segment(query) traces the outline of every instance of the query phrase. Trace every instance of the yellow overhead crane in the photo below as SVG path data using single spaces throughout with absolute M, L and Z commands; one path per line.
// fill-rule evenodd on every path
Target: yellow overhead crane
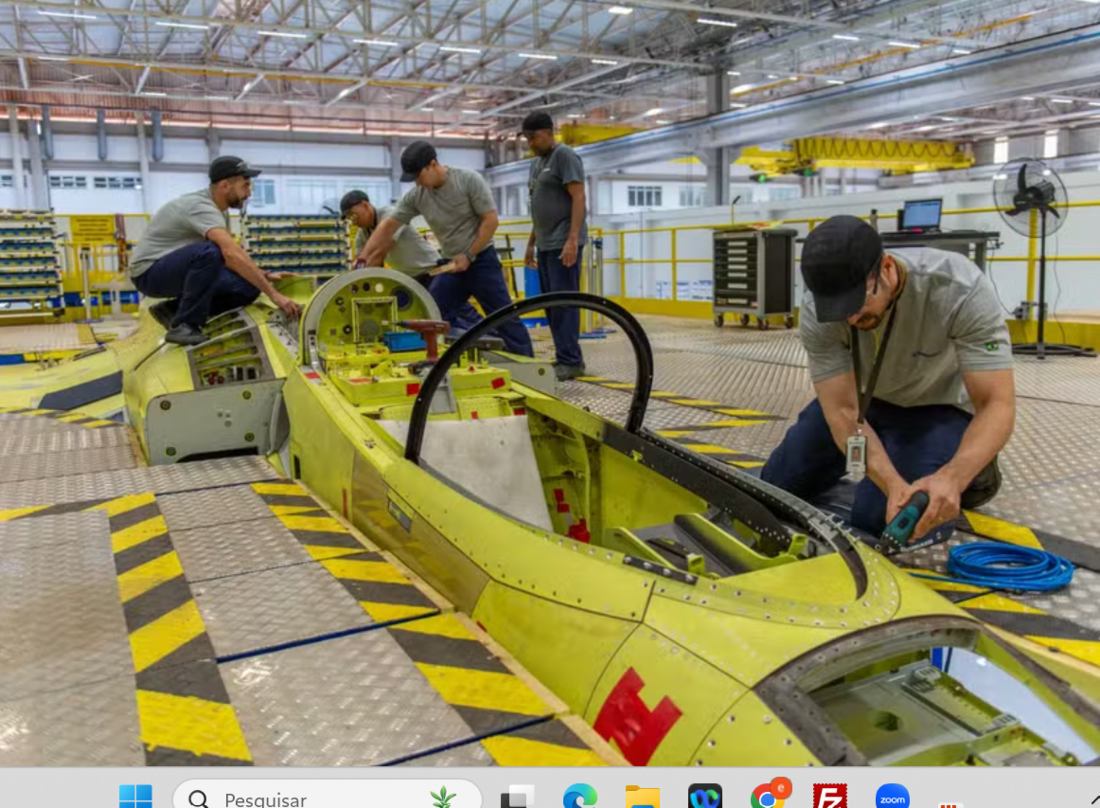
M 949 142 L 870 140 L 824 137 L 810 137 L 791 140 L 789 150 L 780 151 L 763 149 L 757 146 L 744 148 L 736 163 L 750 166 L 755 171 L 770 175 L 794 174 L 826 168 L 849 168 L 880 169 L 896 174 L 907 174 L 920 171 L 946 170 L 968 168 L 974 164 L 974 156 L 966 146 Z

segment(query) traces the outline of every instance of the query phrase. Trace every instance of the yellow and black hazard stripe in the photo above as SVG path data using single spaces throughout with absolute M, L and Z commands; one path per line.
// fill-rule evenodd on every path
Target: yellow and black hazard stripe
M 439 609 L 410 579 L 380 554 L 362 543 L 297 483 L 254 483 L 252 488 L 299 541 L 307 552 L 338 580 L 375 622 L 384 623 L 413 619 L 437 613 Z
M 1100 572 L 1100 548 L 1087 543 L 1011 522 L 973 511 L 963 511 L 955 523 L 958 529 L 976 536 L 1010 544 L 1042 550 L 1061 556 L 1075 565 L 1096 572 Z
M 136 679 L 138 712 L 147 765 L 250 765 L 253 759 L 215 662 L 215 652 L 153 493 L 124 496 L 96 504 L 89 510 L 103 510 L 109 519 L 119 591 L 127 626 Z
M 701 428 L 687 427 L 682 428 L 697 431 L 703 429 L 715 429 L 748 426 L 774 421 L 785 421 L 785 417 L 756 410 L 740 408 L 713 400 L 696 398 L 667 391 L 651 391 L 650 398 L 665 401 L 685 407 L 699 409 L 726 417 L 722 421 L 705 424 Z M 577 380 L 607 389 L 625 392 L 633 391 L 635 387 L 634 383 L 621 382 L 597 376 L 581 376 Z
M 904 571 L 921 576 L 919 580 L 982 622 L 1042 645 L 1053 651 L 1065 654 L 1100 667 L 1100 632 L 1017 601 L 1003 594 L 983 587 L 953 582 L 938 573 L 920 569 L 908 569 Z
M 389 632 L 444 701 L 455 709 L 499 765 L 605 766 L 603 758 L 555 716 L 555 709 L 500 660 L 461 618 L 454 614 L 440 614 L 391 626 Z
M 72 425 L 90 429 L 94 429 L 106 427 L 124 427 L 125 425 L 117 421 L 90 416 L 78 412 L 59 410 L 8 407 L 0 407 L 0 414 L 18 415 L 25 417 L 43 417 L 48 418 Z
M 765 459 L 750 453 L 711 444 L 700 441 L 689 434 L 682 434 L 680 430 L 658 430 L 656 434 L 669 438 L 684 448 L 691 450 L 723 463 L 745 469 L 761 467 L 765 464 Z
M 119 594 L 126 622 L 135 675 L 138 712 L 147 765 L 251 765 L 251 755 L 215 661 L 215 653 L 153 492 L 108 499 L 0 510 L 0 521 L 84 511 L 102 511 L 108 516 Z

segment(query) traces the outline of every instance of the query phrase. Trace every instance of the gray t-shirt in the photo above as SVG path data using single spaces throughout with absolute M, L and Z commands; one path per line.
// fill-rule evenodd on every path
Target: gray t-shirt
M 437 265 L 440 257 L 438 250 L 429 242 L 411 225 L 406 224 L 401 226 L 394 236 L 394 246 L 386 257 L 386 263 L 390 268 L 411 276 L 415 276 Z M 357 233 L 355 248 L 357 257 L 374 231 L 373 227 L 368 230 L 361 228 Z M 376 208 L 375 226 L 385 218 L 393 216 L 394 206 L 381 206 Z
M 572 217 L 572 198 L 566 186 L 571 183 L 585 183 L 582 159 L 569 147 L 559 143 L 548 156 L 537 158 L 532 165 L 529 180 L 530 206 L 537 246 L 541 250 L 559 250 L 564 246 L 568 238 Z M 586 223 L 583 218 L 578 239 L 578 246 L 585 244 L 587 233 Z
M 962 372 L 1008 369 L 1013 367 L 1011 344 L 1005 316 L 992 283 L 972 261 L 957 253 L 932 249 L 909 249 L 890 252 L 908 272 L 907 280 L 893 316 L 897 317 L 873 394 L 875 398 L 903 407 L 939 404 L 952 405 L 973 413 L 973 408 L 962 380 Z M 817 323 L 812 293 L 805 290 L 800 315 L 800 336 L 808 354 L 811 377 L 816 383 L 851 370 L 848 323 Z M 865 384 L 889 319 L 888 315 L 874 332 L 860 332 L 861 386 Z
M 206 234 L 213 228 L 230 228 L 228 211 L 222 211 L 217 208 L 208 189 L 184 195 L 167 203 L 158 210 L 148 224 L 130 259 L 127 272 L 131 278 L 141 275 L 160 258 L 182 247 L 206 240 Z
M 422 215 L 435 235 L 445 257 L 453 258 L 467 251 L 475 239 L 481 223 L 481 217 L 495 209 L 491 191 L 485 179 L 475 171 L 448 167 L 446 181 L 441 188 L 432 190 L 417 186 L 405 194 L 395 207 L 391 215 L 406 226 L 418 215 Z

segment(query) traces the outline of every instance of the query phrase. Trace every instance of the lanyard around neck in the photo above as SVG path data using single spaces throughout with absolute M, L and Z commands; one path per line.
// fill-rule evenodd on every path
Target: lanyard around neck
M 857 424 L 862 425 L 869 407 L 883 362 L 893 328 L 898 317 L 900 294 L 899 299 L 894 301 L 884 334 L 872 364 L 869 378 L 865 389 L 860 390 L 861 376 L 861 367 L 859 331 L 855 326 L 850 326 L 851 351 L 855 372 L 858 401 L 858 413 Z

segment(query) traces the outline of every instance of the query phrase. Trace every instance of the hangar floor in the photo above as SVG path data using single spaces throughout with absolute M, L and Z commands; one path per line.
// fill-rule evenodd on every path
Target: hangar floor
M 594 765 L 622 763 L 621 758 L 466 618 L 313 498 L 254 457 L 148 468 L 142 464 L 128 427 L 72 413 L 0 412 L 0 638 L 0 765 Z M 972 587 L 927 582 L 988 623 L 1025 636 L 1090 667 L 1100 663 L 1100 518 L 1089 504 L 1097 488 L 1100 363 L 1067 360 L 1018 362 L 1020 402 L 1018 430 L 1003 458 L 1005 488 L 981 514 L 968 514 L 952 543 L 977 540 L 979 535 L 1056 550 L 1079 564 L 1074 584 L 1053 596 L 1010 596 Z M 749 330 L 699 321 L 645 318 L 656 359 L 656 385 L 647 425 L 686 446 L 743 469 L 757 468 L 813 393 L 795 332 Z M 589 377 L 563 386 L 561 396 L 619 421 L 627 411 L 635 366 L 624 336 L 584 341 Z M 895 558 L 906 569 L 943 572 L 948 547 Z M 549 335 L 539 334 L 539 351 L 550 352 Z

